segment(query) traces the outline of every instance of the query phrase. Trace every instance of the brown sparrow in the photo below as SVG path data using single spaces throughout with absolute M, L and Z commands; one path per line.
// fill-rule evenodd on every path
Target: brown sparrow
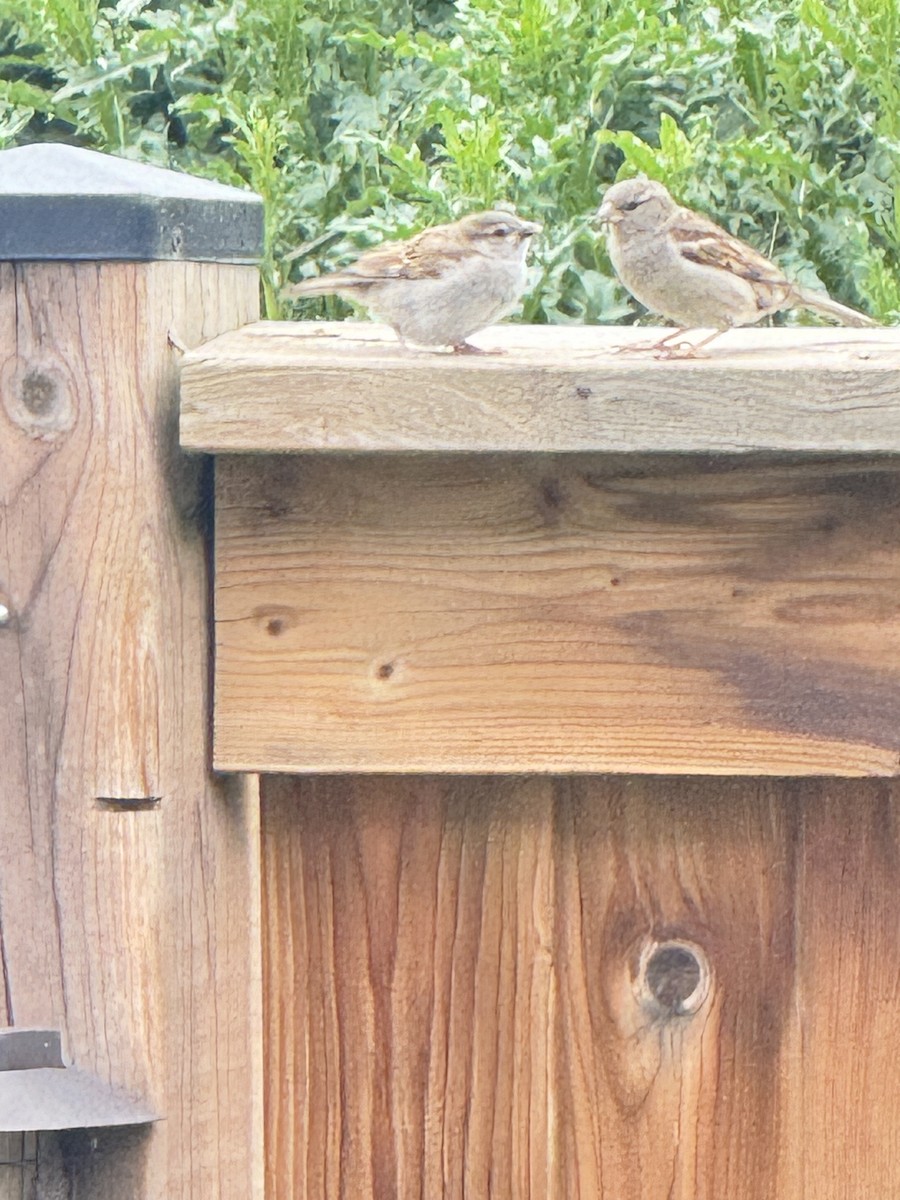
M 707 218 L 677 204 L 662 183 L 635 177 L 608 188 L 596 218 L 606 226 L 609 257 L 621 282 L 642 305 L 674 322 L 679 328 L 649 347 L 664 356 L 689 357 L 729 328 L 755 323 L 766 315 L 795 307 L 809 309 L 851 326 L 876 326 L 873 319 L 831 299 L 827 294 L 812 292 L 789 280 L 778 267 L 761 254 Z M 712 328 L 716 332 L 691 347 L 665 345 L 688 328 Z
M 540 224 L 523 220 L 510 211 L 486 211 L 467 216 L 454 223 L 431 227 L 405 241 L 384 244 L 366 253 L 342 270 L 286 288 L 283 294 L 292 297 L 309 297 L 333 294 L 362 303 L 378 319 L 390 325 L 404 344 L 408 341 L 424 346 L 451 346 L 455 352 L 482 353 L 465 339 L 510 313 L 518 303 L 526 285 L 526 258 L 530 238 L 542 229 Z

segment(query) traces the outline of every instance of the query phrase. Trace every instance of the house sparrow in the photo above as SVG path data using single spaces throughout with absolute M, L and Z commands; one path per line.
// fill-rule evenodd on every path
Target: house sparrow
M 526 285 L 525 261 L 531 237 L 542 227 L 506 211 L 488 211 L 467 216 L 454 223 L 430 227 L 406 241 L 387 243 L 366 253 L 348 267 L 323 277 L 308 279 L 284 290 L 289 297 L 309 297 L 332 294 L 362 303 L 376 317 L 392 327 L 404 345 L 407 341 L 426 346 L 451 346 L 456 353 L 484 353 L 466 341 L 467 337 L 504 317 L 516 307 Z
M 812 292 L 790 281 L 775 264 L 707 218 L 677 204 L 662 183 L 637 177 L 609 187 L 596 217 L 607 228 L 608 254 L 620 281 L 644 307 L 674 322 L 678 328 L 650 347 L 662 357 L 690 357 L 729 328 L 754 323 L 770 313 L 797 307 L 810 309 L 851 326 L 877 325 L 871 318 L 831 299 L 827 294 Z M 695 345 L 666 345 L 690 328 L 715 328 L 715 332 Z

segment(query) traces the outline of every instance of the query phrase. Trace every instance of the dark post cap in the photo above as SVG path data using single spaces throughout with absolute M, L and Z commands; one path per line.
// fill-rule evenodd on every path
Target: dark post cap
M 38 143 L 0 151 L 0 261 L 45 260 L 113 260 L 142 261 L 183 260 L 254 264 L 261 256 L 263 244 L 263 205 L 255 193 L 149 165 L 64 144 Z

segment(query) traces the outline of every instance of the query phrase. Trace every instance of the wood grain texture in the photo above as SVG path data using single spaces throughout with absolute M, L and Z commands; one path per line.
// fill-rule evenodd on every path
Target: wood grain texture
M 4 832 L 0 842 L 0 1023 L 61 1028 L 71 1062 L 144 1097 L 166 1119 L 148 1129 L 104 1136 L 86 1147 L 49 1135 L 41 1140 L 43 1179 L 51 1196 L 52 1159 L 79 1200 L 95 1197 L 240 1198 L 259 1195 L 261 1159 L 257 811 L 252 790 L 240 781 L 213 782 L 208 771 L 208 605 L 202 461 L 181 455 L 177 445 L 177 354 L 167 335 L 192 344 L 255 316 L 259 302 L 256 270 L 194 263 L 0 265 L 0 453 L 0 591 L 12 617 L 0 631 L 0 739 L 0 807 Z
M 572 1200 L 864 1200 L 900 1191 L 900 1144 L 894 1112 L 900 1077 L 898 785 L 882 782 L 606 778 L 456 779 L 271 777 L 263 781 L 263 905 L 266 1054 L 267 1200 L 342 1200 L 366 1195 L 406 1200 L 566 1196 Z M 655 1007 L 638 970 L 644 948 L 672 940 L 690 945 L 709 968 L 706 998 L 690 1015 Z
M 224 458 L 217 463 L 216 686 L 215 760 L 220 769 L 282 771 L 621 771 L 795 775 L 895 775 L 900 755 L 900 475 L 892 459 L 775 460 L 646 456 L 399 456 Z
M 0 1200 L 31 1200 L 36 1194 L 37 1141 L 35 1133 L 16 1133 L 0 1132 Z
M 900 915 L 900 795 L 896 785 L 858 787 L 831 779 L 818 784 L 796 783 L 791 798 L 797 823 L 795 903 L 796 988 L 785 1039 L 781 1108 L 785 1121 L 781 1169 L 786 1195 L 842 1200 L 900 1193 L 900 1122 L 897 1118 L 900 975 L 898 956 Z M 857 1114 L 842 1124 L 842 1114 Z
M 262 323 L 223 335 L 185 357 L 181 378 L 181 435 L 183 446 L 217 452 L 260 450 L 578 451 L 586 450 L 739 452 L 769 450 L 852 452 L 900 450 L 900 331 L 827 328 L 736 329 L 711 346 L 708 359 L 661 362 L 646 354 L 616 354 L 615 348 L 655 339 L 667 331 L 650 328 L 500 326 L 473 339 L 483 347 L 506 349 L 504 355 L 463 358 L 449 354 L 404 351 L 387 328 L 369 323 Z

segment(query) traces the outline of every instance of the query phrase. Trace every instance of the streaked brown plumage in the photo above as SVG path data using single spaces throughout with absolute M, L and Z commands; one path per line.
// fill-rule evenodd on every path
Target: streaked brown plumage
M 606 227 L 610 261 L 623 284 L 644 307 L 674 322 L 679 328 L 652 347 L 667 355 L 679 352 L 664 345 L 688 328 L 712 328 L 717 332 L 687 350 L 686 357 L 729 328 L 755 323 L 768 314 L 791 308 L 806 308 L 851 326 L 871 326 L 878 323 L 822 293 L 813 292 L 789 280 L 775 263 L 707 218 L 678 204 L 663 185 L 643 177 L 616 183 L 606 193 L 597 216 Z
M 525 260 L 530 239 L 542 227 L 506 211 L 479 212 L 450 224 L 434 226 L 405 241 L 385 244 L 368 252 L 342 270 L 286 288 L 284 294 L 292 298 L 336 294 L 364 305 L 374 316 L 390 325 L 402 341 L 427 346 L 450 346 L 459 353 L 476 351 L 465 339 L 508 314 L 517 306 L 526 285 Z

